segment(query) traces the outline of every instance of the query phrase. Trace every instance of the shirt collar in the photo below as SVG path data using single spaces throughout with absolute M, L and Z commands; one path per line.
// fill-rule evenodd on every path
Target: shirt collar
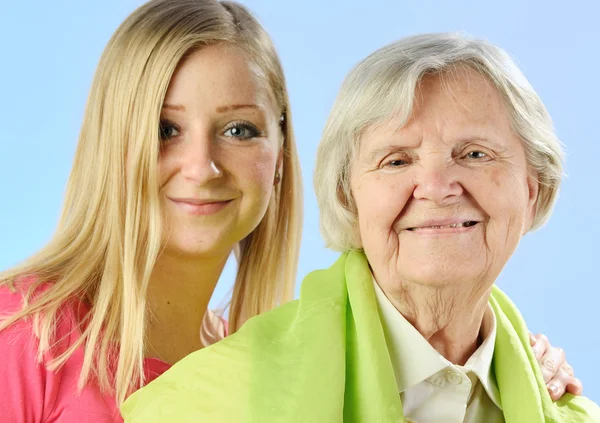
M 427 379 L 452 364 L 436 351 L 418 331 L 411 325 L 389 300 L 379 286 L 377 282 L 373 279 L 374 288 L 377 300 L 379 312 L 394 371 L 399 392 L 403 392 L 407 389 Z M 464 366 L 456 366 L 465 372 L 472 371 L 482 384 L 487 394 L 497 407 L 501 409 L 499 392 L 491 366 L 495 344 L 496 330 L 496 318 L 492 308 L 488 305 L 482 322 L 481 333 L 484 340 Z
M 472 371 L 478 378 L 490 398 L 500 410 L 501 408 L 500 397 L 495 376 L 492 370 L 492 362 L 494 353 L 496 333 L 496 319 L 494 311 L 489 304 L 484 314 L 481 331 L 483 342 L 463 366 L 456 366 L 465 372 Z

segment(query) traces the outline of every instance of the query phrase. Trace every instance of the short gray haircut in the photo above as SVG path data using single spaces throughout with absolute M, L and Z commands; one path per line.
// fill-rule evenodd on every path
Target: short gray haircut
M 359 247 L 357 211 L 350 191 L 350 163 L 358 148 L 362 133 L 371 126 L 384 122 L 393 116 L 399 116 L 403 125 L 411 113 L 418 84 L 425 76 L 452 71 L 458 66 L 466 66 L 479 72 L 492 82 L 504 99 L 510 114 L 513 129 L 522 141 L 530 171 L 536 175 L 540 184 L 535 218 L 531 230 L 537 229 L 548 220 L 557 197 L 559 187 L 563 174 L 563 150 L 554 130 L 551 118 L 540 98 L 511 58 L 505 51 L 485 41 L 474 39 L 459 33 L 434 33 L 407 37 L 379 49 L 357 64 L 346 77 L 327 121 L 318 150 L 314 178 L 314 184 L 320 211 L 320 225 L 327 247 L 341 251 Z

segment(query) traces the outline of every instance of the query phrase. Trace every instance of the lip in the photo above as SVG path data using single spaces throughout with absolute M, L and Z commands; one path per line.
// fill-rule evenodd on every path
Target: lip
M 416 234 L 450 234 L 468 232 L 473 230 L 481 221 L 481 219 L 463 218 L 453 218 L 451 219 L 434 219 L 425 221 L 413 226 L 408 226 L 403 230 Z M 450 225 L 459 225 L 454 227 Z M 468 222 L 467 226 L 463 225 Z
M 207 199 L 181 198 L 175 198 L 167 197 L 169 201 L 170 201 L 185 212 L 192 215 L 201 216 L 213 215 L 221 211 L 234 200 L 232 199 L 227 200 Z

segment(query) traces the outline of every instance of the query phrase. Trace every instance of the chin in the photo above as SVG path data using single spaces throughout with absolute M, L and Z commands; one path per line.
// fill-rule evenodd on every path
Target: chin
M 164 252 L 166 254 L 173 257 L 179 257 L 189 259 L 201 259 L 209 257 L 222 256 L 228 256 L 235 244 L 235 243 L 218 239 L 212 240 L 207 238 L 200 240 L 181 240 L 178 242 L 172 239 L 165 245 Z
M 446 265 L 443 263 L 423 263 L 419 267 L 418 262 L 413 262 L 414 264 L 410 266 L 413 269 L 402 269 L 404 275 L 403 279 L 410 280 L 423 286 L 438 287 L 443 287 L 466 283 L 479 280 L 484 272 L 472 269 L 462 269 L 454 265 Z
M 180 247 L 178 248 L 166 248 L 163 253 L 174 258 L 189 260 L 205 260 L 211 258 L 226 259 L 229 255 L 232 248 L 228 250 L 216 248 L 196 247 L 198 248 L 190 247 L 186 247 L 184 248 Z

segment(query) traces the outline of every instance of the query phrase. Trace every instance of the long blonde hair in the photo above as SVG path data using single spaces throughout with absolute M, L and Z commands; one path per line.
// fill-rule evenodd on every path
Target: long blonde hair
M 92 84 L 72 169 L 67 185 L 63 209 L 55 235 L 45 247 L 18 266 L 0 274 L 0 283 L 13 287 L 15 280 L 29 274 L 36 280 L 25 295 L 23 308 L 0 323 L 0 331 L 22 318 L 31 317 L 39 341 L 38 358 L 41 362 L 56 340 L 54 330 L 62 307 L 73 298 L 82 298 L 91 305 L 90 311 L 78 328 L 82 334 L 71 347 L 45 364 L 51 371 L 62 366 L 76 349 L 84 346 L 84 361 L 79 380 L 80 390 L 93 376 L 104 391 L 114 394 L 118 405 L 137 387 L 143 385 L 144 336 L 147 318 L 146 295 L 150 276 L 160 252 L 163 234 L 157 173 L 160 110 L 171 78 L 178 64 L 197 49 L 219 43 L 234 44 L 244 50 L 260 70 L 282 114 L 283 150 L 282 179 L 275 189 L 265 216 L 258 226 L 238 247 L 238 271 L 230 305 L 229 330 L 234 333 L 247 318 L 268 310 L 292 298 L 296 275 L 302 219 L 301 179 L 283 71 L 272 42 L 264 30 L 245 8 L 236 3 L 210 0 L 153 0 L 140 7 L 127 18 L 112 37 L 104 51 Z M 39 295 L 32 295 L 42 283 L 50 286 Z

